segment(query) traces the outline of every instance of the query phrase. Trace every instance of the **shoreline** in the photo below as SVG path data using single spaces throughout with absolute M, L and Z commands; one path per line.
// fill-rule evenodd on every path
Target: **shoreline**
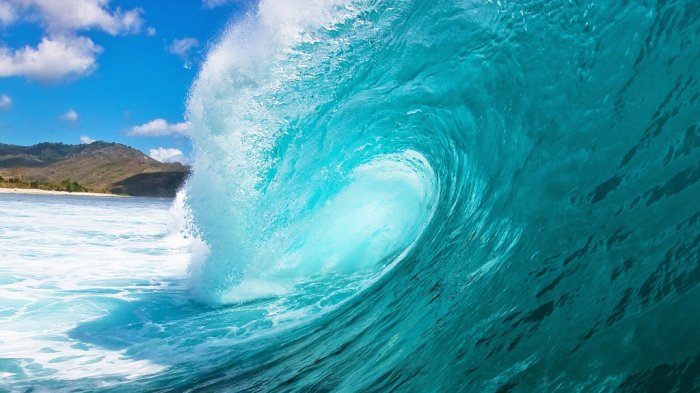
M 13 194 L 20 195 L 18 194 L 31 195 L 49 195 L 72 196 L 83 196 L 106 197 L 125 198 L 129 196 L 123 195 L 109 194 L 105 193 L 83 192 L 78 192 L 56 191 L 36 189 L 10 188 L 0 188 L 0 194 Z

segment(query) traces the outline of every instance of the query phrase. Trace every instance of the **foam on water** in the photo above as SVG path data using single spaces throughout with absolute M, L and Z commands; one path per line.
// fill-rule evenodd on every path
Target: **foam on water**
M 183 290 L 188 258 L 182 247 L 175 239 L 166 239 L 169 210 L 169 201 L 151 201 L 68 197 L 16 196 L 0 195 L 0 214 L 3 218 L 0 228 L 0 303 L 2 331 L 0 342 L 1 374 L 6 386 L 12 381 L 50 378 L 72 380 L 93 377 L 121 377 L 131 379 L 163 371 L 165 367 L 150 361 L 130 358 L 125 349 L 109 350 L 97 344 L 86 343 L 70 334 L 80 324 L 103 317 L 122 304 L 135 300 L 142 294 L 157 291 Z

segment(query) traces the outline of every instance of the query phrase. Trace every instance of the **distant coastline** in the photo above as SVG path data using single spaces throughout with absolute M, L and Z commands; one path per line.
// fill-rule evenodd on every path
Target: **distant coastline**
M 46 190 L 26 188 L 0 188 L 0 194 L 13 194 L 36 195 L 49 195 L 72 196 L 83 196 L 106 197 L 129 197 L 126 195 L 122 195 L 105 193 L 87 192 L 79 192 L 57 191 Z
M 97 141 L 89 144 L 73 145 L 45 142 L 30 146 L 9 145 L 0 143 L 0 187 L 19 190 L 12 193 L 25 193 L 53 195 L 82 195 L 86 192 L 102 195 L 122 195 L 152 197 L 174 197 L 177 191 L 184 183 L 191 168 L 180 163 L 166 163 L 160 162 L 131 147 L 120 144 Z M 29 191 L 18 191 L 26 189 L 60 192 L 58 194 Z

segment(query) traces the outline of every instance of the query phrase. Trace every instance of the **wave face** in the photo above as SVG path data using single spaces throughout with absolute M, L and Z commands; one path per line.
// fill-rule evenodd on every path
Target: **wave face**
M 209 55 L 188 101 L 196 159 L 185 202 L 198 243 L 190 290 L 197 300 L 218 310 L 255 309 L 257 303 L 274 304 L 281 323 L 262 323 L 261 313 L 251 311 L 244 339 L 219 351 L 218 359 L 180 382 L 156 379 L 160 387 L 185 383 L 196 390 L 273 391 L 689 391 L 700 387 L 700 119 L 700 8 L 695 0 L 603 2 L 541 1 L 281 1 L 261 2 L 254 13 L 234 23 Z

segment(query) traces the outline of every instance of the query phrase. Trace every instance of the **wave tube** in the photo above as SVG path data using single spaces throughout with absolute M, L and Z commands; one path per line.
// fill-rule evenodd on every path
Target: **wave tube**
M 192 269 L 192 294 L 210 306 L 243 307 L 274 299 L 277 315 L 297 315 L 295 323 L 256 340 L 229 347 L 215 368 L 188 381 L 201 389 L 300 391 L 599 391 L 693 390 L 698 385 L 700 314 L 697 308 L 700 252 L 699 86 L 700 12 L 693 1 L 599 3 L 560 1 L 262 1 L 249 16 L 233 24 L 211 51 L 188 100 L 195 153 L 194 172 L 185 189 L 193 234 L 204 244 Z

